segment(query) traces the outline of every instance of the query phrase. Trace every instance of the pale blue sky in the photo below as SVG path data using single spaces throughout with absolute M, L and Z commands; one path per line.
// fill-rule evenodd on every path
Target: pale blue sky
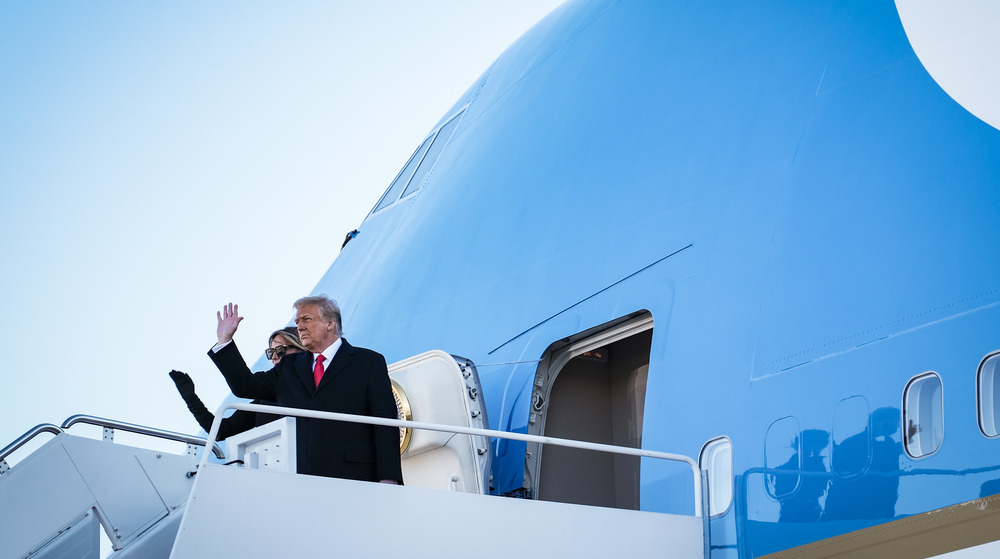
M 7 2 L 0 5 L 0 221 L 3 261 L 0 279 L 0 335 L 7 348 L 0 399 L 0 447 L 39 422 L 59 423 L 72 414 L 85 413 L 190 433 L 199 431 L 166 374 L 172 367 L 191 373 L 206 404 L 214 408 L 229 392 L 205 354 L 215 339 L 215 313 L 227 300 L 237 302 L 245 318 L 236 339 L 257 358 L 270 332 L 290 320 L 292 301 L 310 291 L 338 253 L 344 235 L 359 224 L 426 133 L 501 52 L 562 0 L 432 1 L 377 0 L 361 2 Z

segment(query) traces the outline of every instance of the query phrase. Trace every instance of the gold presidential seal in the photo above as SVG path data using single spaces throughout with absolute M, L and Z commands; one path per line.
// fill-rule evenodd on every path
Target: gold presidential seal
M 393 394 L 397 410 L 398 419 L 408 421 L 412 420 L 412 411 L 406 394 L 401 385 L 395 379 L 390 379 Z M 408 427 L 399 427 L 399 440 L 400 454 L 404 453 L 409 444 L 412 432 L 412 429 Z

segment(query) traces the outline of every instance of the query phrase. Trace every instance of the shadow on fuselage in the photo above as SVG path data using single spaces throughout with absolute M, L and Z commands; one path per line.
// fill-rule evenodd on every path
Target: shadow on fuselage
M 798 449 L 787 462 L 775 468 L 797 474 L 774 473 L 774 485 L 776 494 L 787 496 L 780 499 L 780 507 L 779 522 L 813 522 L 819 519 L 822 509 L 819 500 L 827 490 L 829 479 L 822 452 L 829 444 L 829 433 L 822 430 L 810 429 L 802 432 L 801 439 L 792 441 L 792 447 Z M 798 488 L 793 487 L 798 482 Z
M 995 479 L 984 482 L 981 486 L 980 493 L 979 497 L 982 498 L 998 494 L 1000 494 L 1000 479 Z
M 875 410 L 870 417 L 869 425 L 864 431 L 848 438 L 834 448 L 834 453 L 845 457 L 849 471 L 864 471 L 861 475 L 838 477 L 834 476 L 830 484 L 824 508 L 820 519 L 824 521 L 854 519 L 882 519 L 895 517 L 895 507 L 899 494 L 899 461 L 902 454 L 902 444 L 892 437 L 899 432 L 900 421 L 898 408 L 885 407 Z M 870 447 L 870 464 L 865 472 L 858 461 L 866 462 L 869 458 L 869 443 Z M 856 469 L 849 466 L 861 466 Z
M 863 430 L 830 447 L 831 432 L 817 429 L 805 429 L 790 442 L 795 451 L 787 461 L 768 472 L 773 493 L 780 505 L 778 522 L 815 522 L 894 518 L 896 505 L 899 495 L 899 463 L 903 450 L 898 438 L 900 423 L 898 408 L 887 407 L 878 409 L 871 413 Z M 995 480 L 989 488 L 984 485 L 983 491 L 1000 492 L 1000 480 Z M 833 465 L 827 463 L 827 456 L 832 456 Z

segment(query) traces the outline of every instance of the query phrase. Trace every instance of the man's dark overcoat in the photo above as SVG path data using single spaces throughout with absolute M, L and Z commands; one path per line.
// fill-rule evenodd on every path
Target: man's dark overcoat
M 244 398 L 263 399 L 281 406 L 397 419 L 397 411 L 384 357 L 379 353 L 363 348 L 351 346 L 345 339 L 327 367 L 319 386 L 315 386 L 311 352 L 286 354 L 278 364 L 270 370 L 254 374 L 249 369 L 233 341 L 217 352 L 209 351 L 209 355 L 226 379 L 234 395 Z M 299 473 L 368 481 L 395 480 L 402 483 L 398 428 L 304 418 L 296 418 L 297 444 L 297 468 Z

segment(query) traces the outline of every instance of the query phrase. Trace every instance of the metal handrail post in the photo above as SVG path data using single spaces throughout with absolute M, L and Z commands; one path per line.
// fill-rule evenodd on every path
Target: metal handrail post
M 694 484 L 695 516 L 701 517 L 703 505 L 702 496 L 702 477 L 700 468 L 694 460 L 684 455 L 655 451 L 550 437 L 468 427 L 382 418 L 358 415 L 265 405 L 233 402 L 221 405 L 216 412 L 212 426 L 207 439 L 214 444 L 221 424 L 223 411 L 232 409 L 277 415 L 292 416 L 394 427 L 400 427 L 499 438 L 604 452 L 644 457 L 687 463 L 694 474 Z M 199 465 L 199 470 L 207 464 L 207 456 L 203 456 Z
M 109 419 L 79 414 L 67 418 L 62 425 L 63 431 L 78 423 L 93 425 L 106 428 L 117 429 L 138 434 L 176 441 L 198 446 L 210 447 L 207 439 L 190 435 Z M 225 455 L 220 446 L 212 438 L 211 449 L 212 453 L 219 459 L 225 459 Z M 203 453 L 203 458 L 207 458 L 207 453 Z
M 0 451 L 0 463 L 5 463 L 5 459 L 11 454 L 36 436 L 44 432 L 48 432 L 57 435 L 63 432 L 58 426 L 46 423 L 37 425 L 19 437 Z M 0 470 L 0 475 L 4 472 Z
M 701 503 L 703 531 L 704 553 L 705 558 L 711 558 L 711 504 L 708 470 L 700 470 L 700 482 L 702 489 L 702 503 Z

